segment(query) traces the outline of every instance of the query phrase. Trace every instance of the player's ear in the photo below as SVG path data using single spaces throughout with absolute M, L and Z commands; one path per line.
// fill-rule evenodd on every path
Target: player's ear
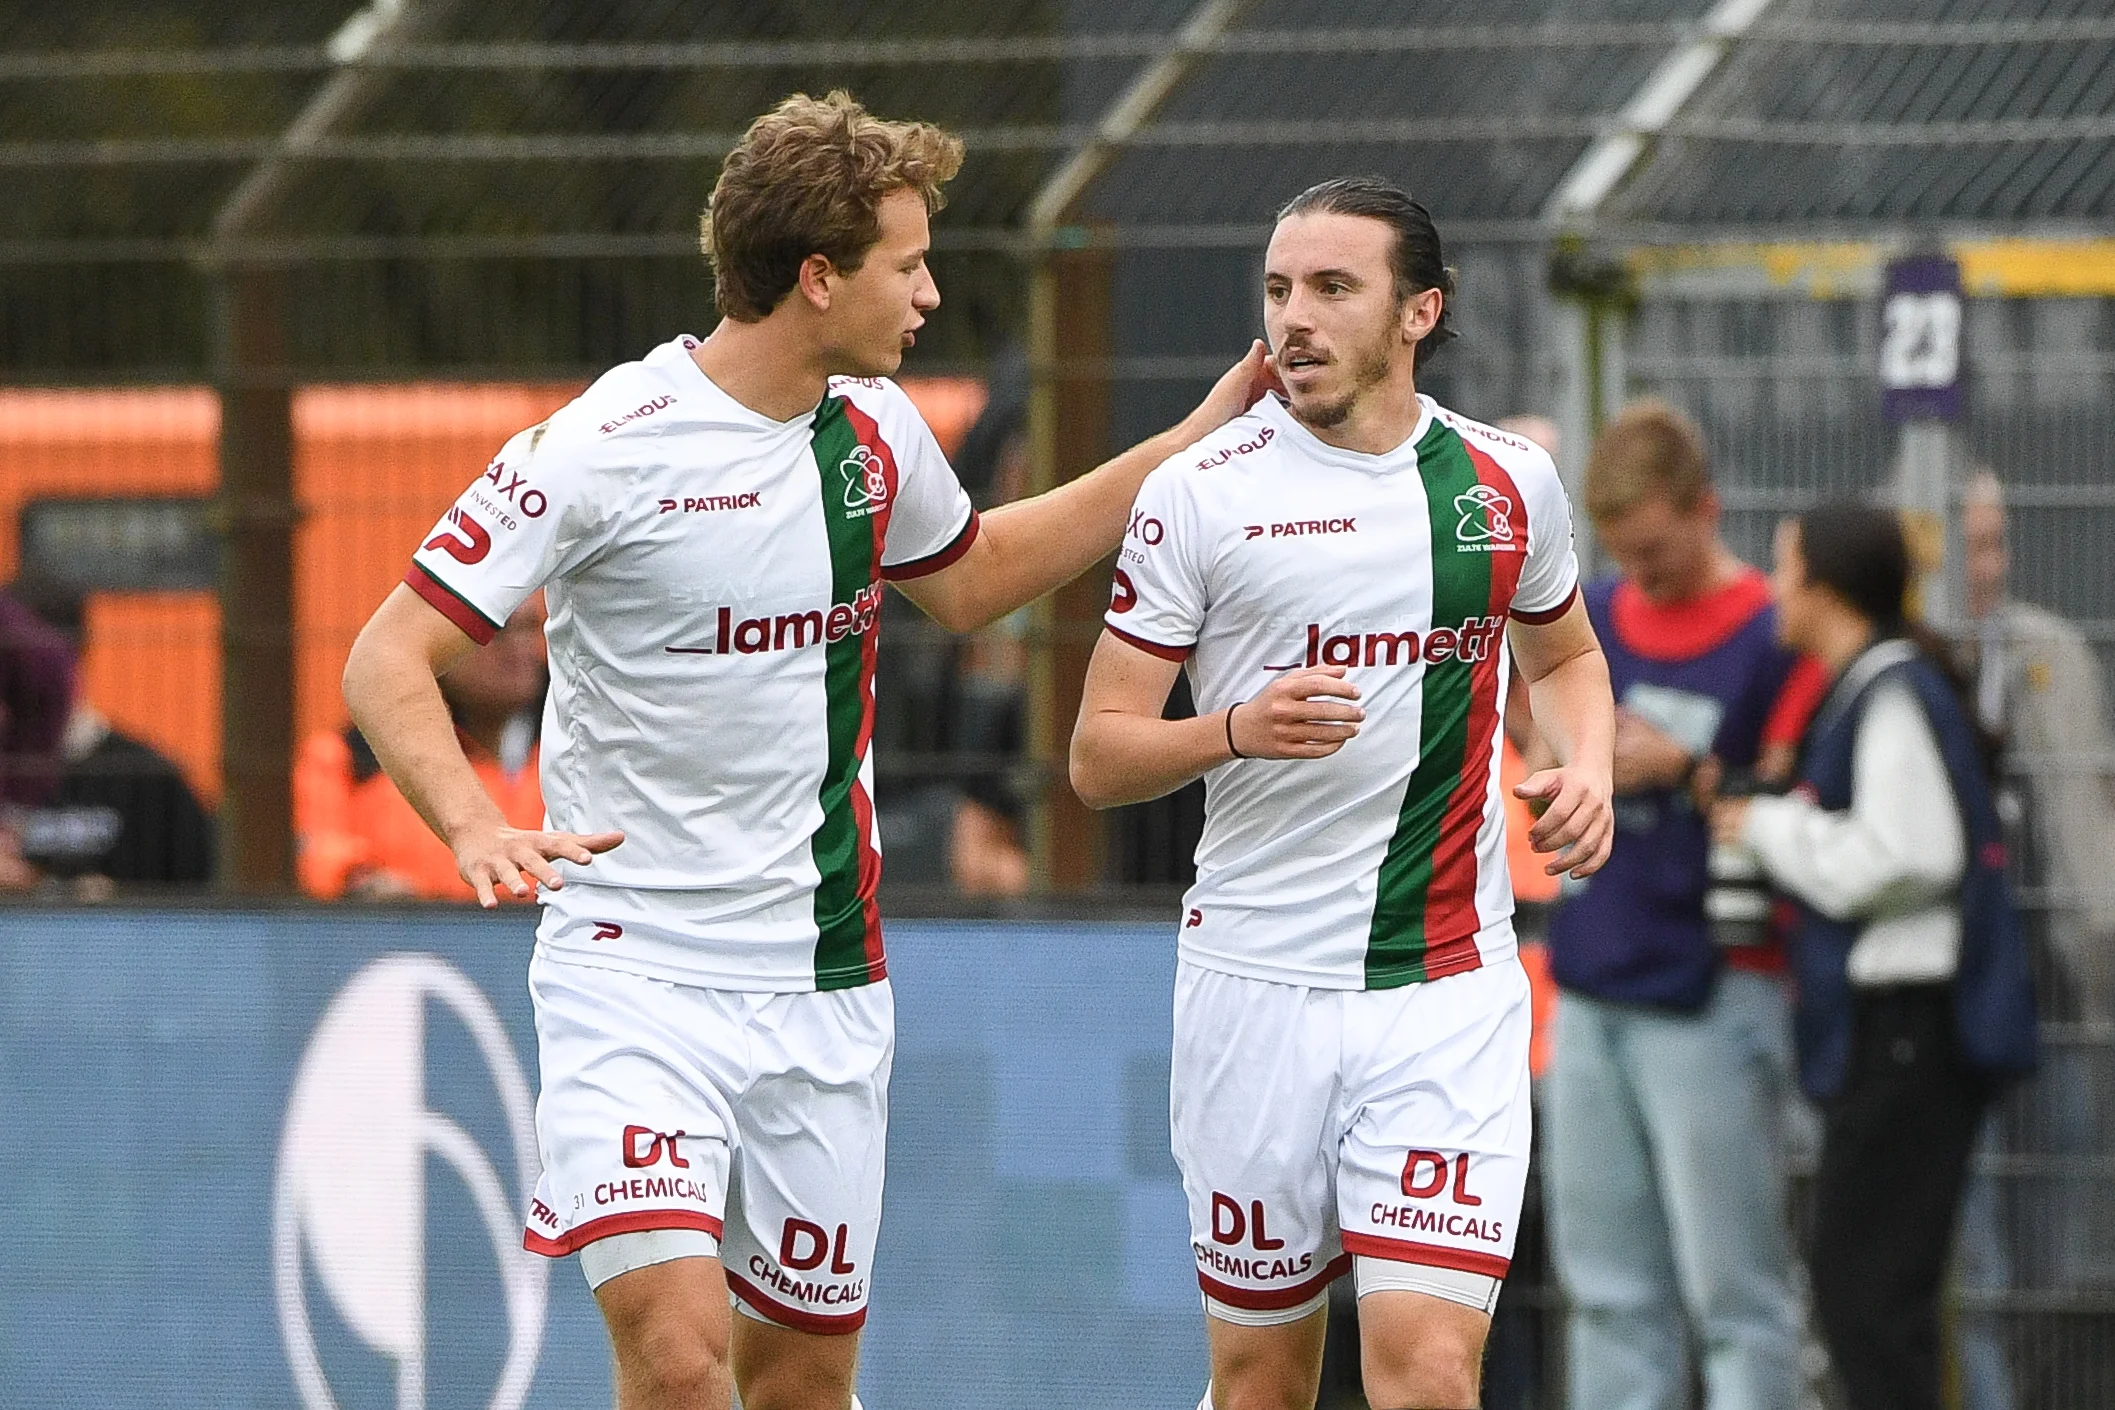
M 818 312 L 826 312 L 830 304 L 832 289 L 839 272 L 827 257 L 818 253 L 809 255 L 801 264 L 797 277 L 796 292 Z
M 1426 289 L 1413 294 L 1403 301 L 1401 330 L 1405 343 L 1416 343 L 1428 335 L 1437 324 L 1442 306 L 1443 295 L 1439 289 Z

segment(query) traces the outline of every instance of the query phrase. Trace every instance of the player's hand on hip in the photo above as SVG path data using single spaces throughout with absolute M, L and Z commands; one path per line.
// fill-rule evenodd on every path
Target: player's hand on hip
M 1221 376 L 1201 403 L 1184 420 L 1182 427 L 1186 440 L 1194 441 L 1245 412 L 1270 390 L 1279 385 L 1275 369 L 1261 340 L 1256 340 L 1240 361 Z
M 1345 678 L 1344 667 L 1326 666 L 1288 671 L 1276 677 L 1262 692 L 1232 708 L 1227 727 L 1233 747 L 1241 757 L 1265 759 L 1315 759 L 1332 755 L 1357 734 L 1366 712 L 1356 703 L 1362 692 Z
M 554 891 L 562 887 L 563 881 L 552 861 L 561 859 L 581 865 L 590 864 L 594 856 L 612 849 L 624 842 L 623 832 L 588 834 L 518 829 L 501 825 L 478 829 L 454 846 L 459 875 L 475 890 L 480 906 L 493 908 L 502 889 L 519 900 L 533 897 L 536 883 Z
M 1579 880 L 1598 872 L 1610 856 L 1614 830 L 1610 778 L 1575 764 L 1537 772 L 1515 787 L 1515 795 L 1528 802 L 1537 819 L 1528 836 L 1534 852 L 1556 854 L 1544 867 L 1548 875 L 1568 874 Z

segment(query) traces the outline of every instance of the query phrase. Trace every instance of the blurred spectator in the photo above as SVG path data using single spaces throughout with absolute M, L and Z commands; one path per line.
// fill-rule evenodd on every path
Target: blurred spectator
M 1523 437 L 1555 458 L 1559 456 L 1561 445 L 1559 428 L 1550 417 L 1533 413 L 1521 413 L 1504 418 L 1495 423 L 1496 428 Z
M 1617 836 L 1608 866 L 1560 901 L 1550 932 L 1552 970 L 1562 990 L 1546 1093 L 1548 1143 L 1544 1172 L 1557 1272 L 1570 1304 L 1569 1403 L 1577 1410 L 1651 1410 L 1686 1403 L 1693 1345 L 1710 1410 L 1793 1407 L 1799 1390 L 1799 1310 L 1792 1282 L 1781 1121 L 1790 1090 L 1788 1011 L 1781 949 L 1769 942 L 1762 887 L 1712 882 L 1707 824 L 1688 788 L 1705 761 L 1752 779 L 1774 742 L 1781 768 L 1822 681 L 1778 643 L 1767 578 L 1727 549 L 1701 432 L 1672 406 L 1646 400 L 1626 407 L 1599 435 L 1585 473 L 1583 498 L 1601 546 L 1622 574 L 1589 586 L 1585 603 L 1609 660 L 1618 709 L 1615 765 Z
M 1024 608 L 972 635 L 960 645 L 949 746 L 956 754 L 1020 758 L 1026 747 L 1027 633 L 1032 609 Z M 1031 878 L 1025 836 L 1026 807 L 1007 769 L 977 769 L 966 777 L 954 808 L 949 850 L 949 875 L 957 889 L 971 896 L 1016 896 L 1027 892 Z M 1024 356 L 1010 351 L 995 363 L 987 408 L 969 432 L 957 457 L 957 471 L 981 508 L 1009 502 L 1029 494 L 1030 450 L 1027 433 L 1028 375 Z
M 474 893 L 459 877 L 454 858 L 396 789 L 357 730 L 314 734 L 301 748 L 294 781 L 299 877 L 305 892 L 325 899 L 472 901 Z M 534 829 L 544 825 L 536 743 L 546 682 L 543 599 L 533 596 L 486 645 L 468 654 L 439 681 L 470 763 L 512 827 Z
M 2115 737 L 2111 737 L 2099 661 L 2080 629 L 2054 613 L 2010 598 L 2007 519 L 2002 486 L 1985 469 L 1970 477 L 1963 504 L 1967 626 L 1962 648 L 1976 688 L 1977 713 L 1985 729 L 2005 739 L 2006 786 L 2001 798 L 2016 878 L 2041 899 L 2028 913 L 2030 937 L 2037 945 L 2045 1017 L 2103 1025 L 2115 1019 Z M 1961 1217 L 1961 1284 L 1987 1297 L 2020 1288 L 2069 1289 L 2115 1285 L 2115 1207 L 2107 1177 L 2031 1178 L 2016 1173 L 2055 1158 L 2077 1171 L 2108 1168 L 2111 1090 L 2102 1046 L 2073 1043 L 2047 1052 L 2027 1122 L 1991 1119 L 1982 1149 L 2019 1158 L 2008 1177 L 1974 1173 Z M 2076 1339 L 2060 1347 L 2007 1335 L 2011 1318 L 1969 1310 L 1962 1315 L 1960 1355 L 1965 1410 L 2105 1402 L 2115 1391 L 2115 1339 L 2108 1314 L 2082 1312 L 2066 1320 Z
M 73 699 L 76 652 L 64 634 L 44 620 L 24 598 L 29 585 L 19 583 L 0 591 L 0 892 L 35 887 L 41 875 L 21 854 L 21 810 L 50 801 L 58 789 L 62 765 L 62 744 Z
M 1976 686 L 1976 711 L 1985 729 L 2007 741 L 2011 777 L 2020 788 L 2019 815 L 2030 872 L 2026 880 L 2050 896 L 2048 942 L 2060 962 L 2068 1016 L 2103 1022 L 2115 1020 L 2115 735 L 2111 735 L 2099 660 L 2079 629 L 2051 611 L 2013 599 L 2007 590 L 2010 562 L 2002 488 L 1994 475 L 1985 470 L 1971 479 L 1962 508 L 1969 634 L 1965 643 Z
M 1830 505 L 1779 527 L 1775 589 L 1782 639 L 1823 662 L 1834 682 L 1800 755 L 1800 789 L 1792 796 L 1721 799 L 1713 808 L 1712 831 L 1721 844 L 1745 849 L 1802 908 L 1793 946 L 1800 1081 L 1826 1108 L 1810 1263 L 1816 1314 L 1853 1410 L 1937 1410 L 1940 1400 L 1938 1297 L 1973 1141 L 1998 1080 L 2032 1067 L 2035 1036 L 2031 975 L 2005 881 L 2003 840 L 1969 692 L 1944 672 L 1945 648 L 1906 620 L 1909 555 L 1895 515 L 1861 505 Z
M 53 878 L 66 882 L 78 899 L 105 900 L 120 885 L 205 884 L 212 879 L 214 856 L 213 824 L 175 764 L 144 742 L 116 730 L 86 698 L 71 688 L 78 683 L 69 663 L 69 703 L 58 750 L 58 784 L 41 804 L 15 812 L 19 859 L 31 870 L 30 880 Z M 72 662 L 83 644 L 84 597 L 78 590 L 48 581 L 19 581 L 9 595 L 55 635 Z
M 956 748 L 965 754 L 1018 757 L 1025 748 L 1026 611 L 1013 614 L 978 633 L 966 643 L 956 702 Z M 950 846 L 950 877 L 957 888 L 967 895 L 1016 896 L 1029 890 L 1029 860 L 1024 839 L 1025 805 L 1006 772 L 979 771 L 967 779 L 954 814 Z
M 175 764 L 144 742 L 118 731 L 92 705 L 81 699 L 72 710 L 63 744 L 63 769 L 59 789 L 47 805 L 27 811 L 23 826 L 22 856 L 47 875 L 69 881 L 78 899 L 104 900 L 120 885 L 204 885 L 213 879 L 215 840 L 212 821 Z

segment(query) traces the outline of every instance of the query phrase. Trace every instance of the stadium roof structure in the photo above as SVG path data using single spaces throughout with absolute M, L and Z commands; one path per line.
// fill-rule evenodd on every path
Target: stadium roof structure
M 933 118 L 963 133 L 971 156 L 935 229 L 938 254 L 959 267 L 1081 244 L 1171 248 L 1252 245 L 1276 202 L 1318 176 L 1365 169 L 1400 178 L 1427 198 L 1453 242 L 1539 242 L 1566 231 L 1656 241 L 1965 227 L 1994 232 L 2090 229 L 2115 215 L 2115 24 L 2101 0 L 1442 0 L 1406 8 L 1389 0 L 781 0 L 556 0 L 497 7 L 442 0 L 235 0 L 209 7 L 80 0 L 0 16 L 0 349 L 18 377 L 187 364 L 205 355 L 203 271 L 238 263 L 360 271 L 353 293 L 295 301 L 319 327 L 293 337 L 295 361 L 317 364 L 590 366 L 602 354 L 597 308 L 665 301 L 677 277 L 696 284 L 696 215 L 719 161 L 749 117 L 788 91 L 848 86 L 879 113 Z M 464 307 L 539 304 L 499 322 Z M 992 291 L 977 318 L 1008 320 L 1006 296 Z M 982 345 L 972 328 L 949 345 L 969 357 Z

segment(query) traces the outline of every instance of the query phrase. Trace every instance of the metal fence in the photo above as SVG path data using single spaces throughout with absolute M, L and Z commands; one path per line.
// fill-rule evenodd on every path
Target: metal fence
M 1616 383 L 1583 356 L 1574 308 L 1550 298 L 1543 272 L 1554 240 L 1629 243 L 1976 223 L 2001 233 L 2091 232 L 2115 199 L 2108 162 L 2115 23 L 2080 0 L 1744 0 L 1446 0 L 1405 18 L 1379 0 L 899 1 L 863 6 L 853 27 L 801 5 L 551 0 L 494 11 L 443 0 L 249 2 L 145 19 L 120 0 L 0 16 L 0 363 L 16 385 L 212 385 L 232 410 L 203 493 L 233 552 L 216 584 L 229 679 L 217 744 L 176 758 L 222 816 L 226 878 L 241 889 L 283 888 L 293 876 L 285 803 L 320 669 L 289 561 L 316 579 L 314 515 L 288 464 L 294 389 L 402 380 L 572 385 L 709 316 L 694 219 L 719 160 L 749 117 L 786 91 L 849 85 L 878 111 L 941 120 L 964 133 L 971 155 L 936 231 L 935 268 L 947 293 L 912 370 L 1014 383 L 978 469 L 993 487 L 1010 438 L 1018 490 L 1050 484 L 1173 419 L 1255 328 L 1254 267 L 1273 208 L 1317 177 L 1367 169 L 1404 181 L 1434 208 L 1459 264 L 1466 339 L 1435 367 L 1432 390 L 1472 415 L 1561 410 L 1574 460 Z M 1092 582 L 959 649 L 899 623 L 880 739 L 900 879 L 961 889 L 958 838 L 983 837 L 996 860 L 974 887 L 1071 891 L 1180 882 L 1198 821 L 1194 795 L 1098 821 L 1057 786 L 1100 585 Z M 1817 304 L 1767 326 L 1730 306 L 1638 349 L 1700 377 L 1758 336 L 1864 355 L 1845 309 Z M 1793 444 L 1762 473 L 1817 484 L 1821 460 L 1881 464 L 1850 452 L 1859 414 L 1846 406 L 1786 421 Z M 1711 424 L 1781 389 L 1728 369 Z M 2054 310 L 2021 335 L 2051 346 L 2098 336 Z M 146 608 L 95 603 L 86 616 L 93 643 L 110 635 Z M 2068 534 L 2070 503 L 2033 499 L 2022 475 L 2018 510 Z M 201 690 L 180 672 L 161 693 L 198 712 Z M 2020 446 L 1994 413 L 1975 434 Z

